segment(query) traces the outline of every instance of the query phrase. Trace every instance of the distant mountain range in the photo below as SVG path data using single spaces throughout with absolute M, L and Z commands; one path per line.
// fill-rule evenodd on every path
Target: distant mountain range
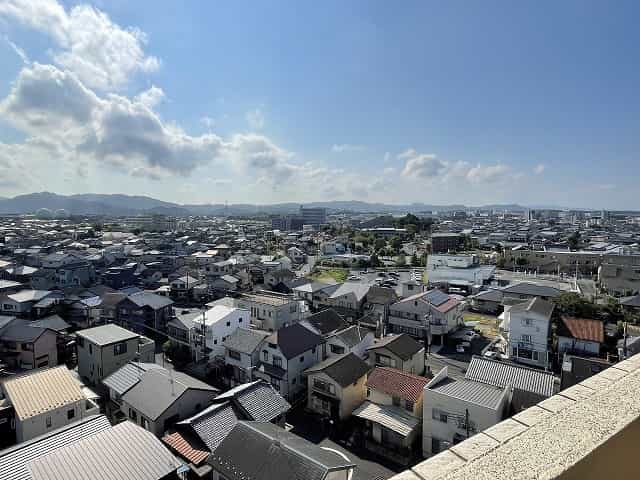
M 487 205 L 479 207 L 470 207 L 462 205 L 434 205 L 415 203 L 399 205 L 356 201 L 337 201 L 298 203 L 285 203 L 265 205 L 245 204 L 203 204 L 195 205 L 167 202 L 144 196 L 135 196 L 119 194 L 96 194 L 60 195 L 48 192 L 42 192 L 15 196 L 11 198 L 0 198 L 0 214 L 25 214 L 34 213 L 43 207 L 53 211 L 63 209 L 74 215 L 99 215 L 114 216 L 148 214 L 160 214 L 176 216 L 197 215 L 247 215 L 296 213 L 301 205 L 309 207 L 325 207 L 330 212 L 379 213 L 399 214 L 438 211 L 462 210 L 472 208 L 512 211 L 524 211 L 528 208 L 517 204 L 495 205 Z

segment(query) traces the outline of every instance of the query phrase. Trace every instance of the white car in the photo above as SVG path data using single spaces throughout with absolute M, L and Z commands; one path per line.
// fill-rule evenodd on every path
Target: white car
M 464 340 L 471 341 L 476 337 L 479 335 L 476 332 L 472 331 L 468 331 L 464 333 L 462 337 Z
M 348 277 L 347 280 L 352 281 L 358 281 L 362 278 L 356 275 L 352 275 Z

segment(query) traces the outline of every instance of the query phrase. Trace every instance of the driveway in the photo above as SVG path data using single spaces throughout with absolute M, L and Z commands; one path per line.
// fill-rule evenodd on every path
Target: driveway
M 357 466 L 354 475 L 353 480 L 387 480 L 401 470 L 395 471 L 369 457 L 365 452 L 356 452 L 351 448 L 342 440 L 335 441 L 329 438 L 328 431 L 331 427 L 320 419 L 318 416 L 305 412 L 303 407 L 298 407 L 291 410 L 287 415 L 287 423 L 293 426 L 291 432 L 313 443 L 322 447 L 336 450 L 344 454 Z

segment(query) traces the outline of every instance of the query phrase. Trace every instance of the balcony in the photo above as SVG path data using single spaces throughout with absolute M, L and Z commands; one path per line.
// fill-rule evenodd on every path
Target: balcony
M 460 480 L 464 479 L 491 480 L 559 479 L 564 480 L 585 480 L 609 478 L 637 478 L 637 463 L 635 457 L 640 435 L 640 354 L 613 366 L 468 439 L 396 476 L 391 480 Z

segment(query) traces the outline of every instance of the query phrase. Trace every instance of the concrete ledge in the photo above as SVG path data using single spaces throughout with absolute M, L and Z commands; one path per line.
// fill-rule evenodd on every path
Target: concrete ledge
M 514 416 L 417 465 L 411 470 L 395 476 L 393 480 L 513 480 L 538 479 L 586 480 L 605 478 L 632 478 L 638 473 L 634 453 L 640 440 L 640 354 L 611 367 L 577 385 L 565 390 Z

